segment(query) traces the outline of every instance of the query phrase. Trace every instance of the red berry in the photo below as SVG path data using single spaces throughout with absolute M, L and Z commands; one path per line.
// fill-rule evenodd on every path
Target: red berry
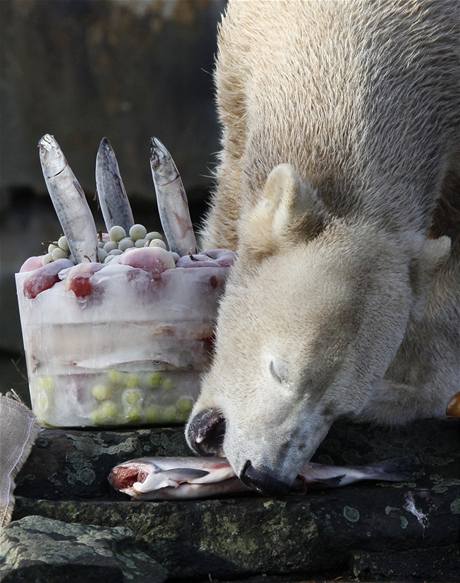
M 75 277 L 69 282 L 68 289 L 74 292 L 76 296 L 81 298 L 86 297 L 91 294 L 92 290 L 92 286 L 89 277 L 79 276 L 81 277 Z
M 80 298 L 84 298 L 91 295 L 93 288 L 90 279 L 93 274 L 103 268 L 101 263 L 92 262 L 90 263 L 84 263 L 76 265 L 69 273 L 66 280 L 66 289 L 74 292 L 75 295 Z
M 26 297 L 33 300 L 41 292 L 51 288 L 56 283 L 60 281 L 58 273 L 62 270 L 72 266 L 73 264 L 69 259 L 60 259 L 35 270 L 25 281 L 23 285 L 23 292 Z

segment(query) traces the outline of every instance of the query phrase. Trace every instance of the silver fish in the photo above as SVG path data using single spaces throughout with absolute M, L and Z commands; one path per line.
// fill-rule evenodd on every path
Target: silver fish
M 54 207 L 74 260 L 78 263 L 85 261 L 97 262 L 97 233 L 95 223 L 82 188 L 70 167 L 60 147 L 52 135 L 46 134 L 40 140 L 38 144 L 41 165 L 45 181 Z
M 96 169 L 95 174 L 97 191 L 101 209 L 106 227 L 108 232 L 112 226 L 117 225 L 122 226 L 127 233 L 134 222 L 132 211 L 122 179 L 116 157 L 112 147 L 108 139 L 105 137 L 101 139 L 96 158 Z
M 113 468 L 108 478 L 113 488 L 138 500 L 187 499 L 202 498 L 232 494 L 247 493 L 253 491 L 236 477 L 230 465 L 225 458 L 213 457 L 152 457 L 135 459 L 119 464 Z M 305 484 L 315 484 L 328 487 L 338 487 L 364 480 L 393 481 L 402 481 L 409 477 L 402 471 L 407 460 L 389 460 L 371 465 L 346 467 L 325 465 L 313 463 L 305 464 L 292 488 L 293 492 L 305 491 Z
M 156 192 L 157 202 L 161 222 L 170 250 L 176 252 L 181 256 L 196 253 L 197 244 L 190 216 L 187 198 L 181 178 L 176 166 L 170 154 L 163 144 L 155 136 L 151 141 L 151 149 L 150 164 Z

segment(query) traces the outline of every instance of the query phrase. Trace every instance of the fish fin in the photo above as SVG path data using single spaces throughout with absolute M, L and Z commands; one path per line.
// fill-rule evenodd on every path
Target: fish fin
M 208 471 L 192 468 L 173 468 L 175 469 L 165 470 L 159 473 L 166 478 L 179 482 L 187 482 L 202 478 L 208 475 L 209 473 Z
M 231 466 L 227 465 L 223 467 L 216 469 L 211 469 L 206 476 L 194 479 L 189 483 L 198 484 L 207 484 L 221 482 L 228 479 L 234 478 L 235 474 Z
M 175 488 L 179 487 L 180 483 L 167 477 L 160 476 L 159 477 L 157 473 L 154 482 L 150 481 L 142 482 L 138 482 L 134 483 L 132 487 L 132 491 L 136 494 L 142 494 L 147 493 L 168 487 Z
M 381 462 L 360 467 L 359 470 L 365 474 L 365 479 L 388 481 L 406 481 L 412 479 L 414 473 L 420 465 L 419 459 L 415 456 L 406 456 L 402 457 L 388 459 Z
M 333 488 L 338 487 L 342 485 L 342 480 L 346 477 L 344 473 L 341 475 L 335 476 L 331 478 L 315 478 L 314 481 L 308 484 L 309 487 L 319 487 L 317 488 L 324 487 Z

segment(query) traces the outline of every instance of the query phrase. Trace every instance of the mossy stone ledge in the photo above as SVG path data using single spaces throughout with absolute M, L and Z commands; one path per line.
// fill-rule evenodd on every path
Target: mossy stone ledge
M 231 579 L 267 574 L 271 576 L 294 576 L 332 573 L 368 581 L 407 581 L 419 577 L 429 581 L 460 581 L 460 573 L 455 568 L 460 538 L 460 419 L 418 421 L 404 428 L 381 428 L 365 425 L 339 423 L 333 428 L 315 456 L 316 462 L 341 464 L 367 464 L 390 458 L 409 457 L 412 464 L 409 480 L 400 483 L 366 482 L 339 489 L 310 490 L 305 496 L 293 495 L 276 499 L 253 495 L 209 500 L 154 502 L 133 502 L 109 489 L 106 477 L 111 467 L 123 460 L 144 455 L 188 455 L 182 428 L 109 431 L 44 430 L 18 480 L 16 519 L 34 514 L 61 521 L 110 528 L 125 527 L 132 533 L 135 541 L 174 578 Z M 436 568 L 443 578 L 435 578 Z

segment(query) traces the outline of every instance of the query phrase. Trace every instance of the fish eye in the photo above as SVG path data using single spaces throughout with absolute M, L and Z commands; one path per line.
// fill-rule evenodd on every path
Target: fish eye
M 274 379 L 281 384 L 284 384 L 288 382 L 288 369 L 287 364 L 283 361 L 276 361 L 272 359 L 269 364 L 269 370 Z

